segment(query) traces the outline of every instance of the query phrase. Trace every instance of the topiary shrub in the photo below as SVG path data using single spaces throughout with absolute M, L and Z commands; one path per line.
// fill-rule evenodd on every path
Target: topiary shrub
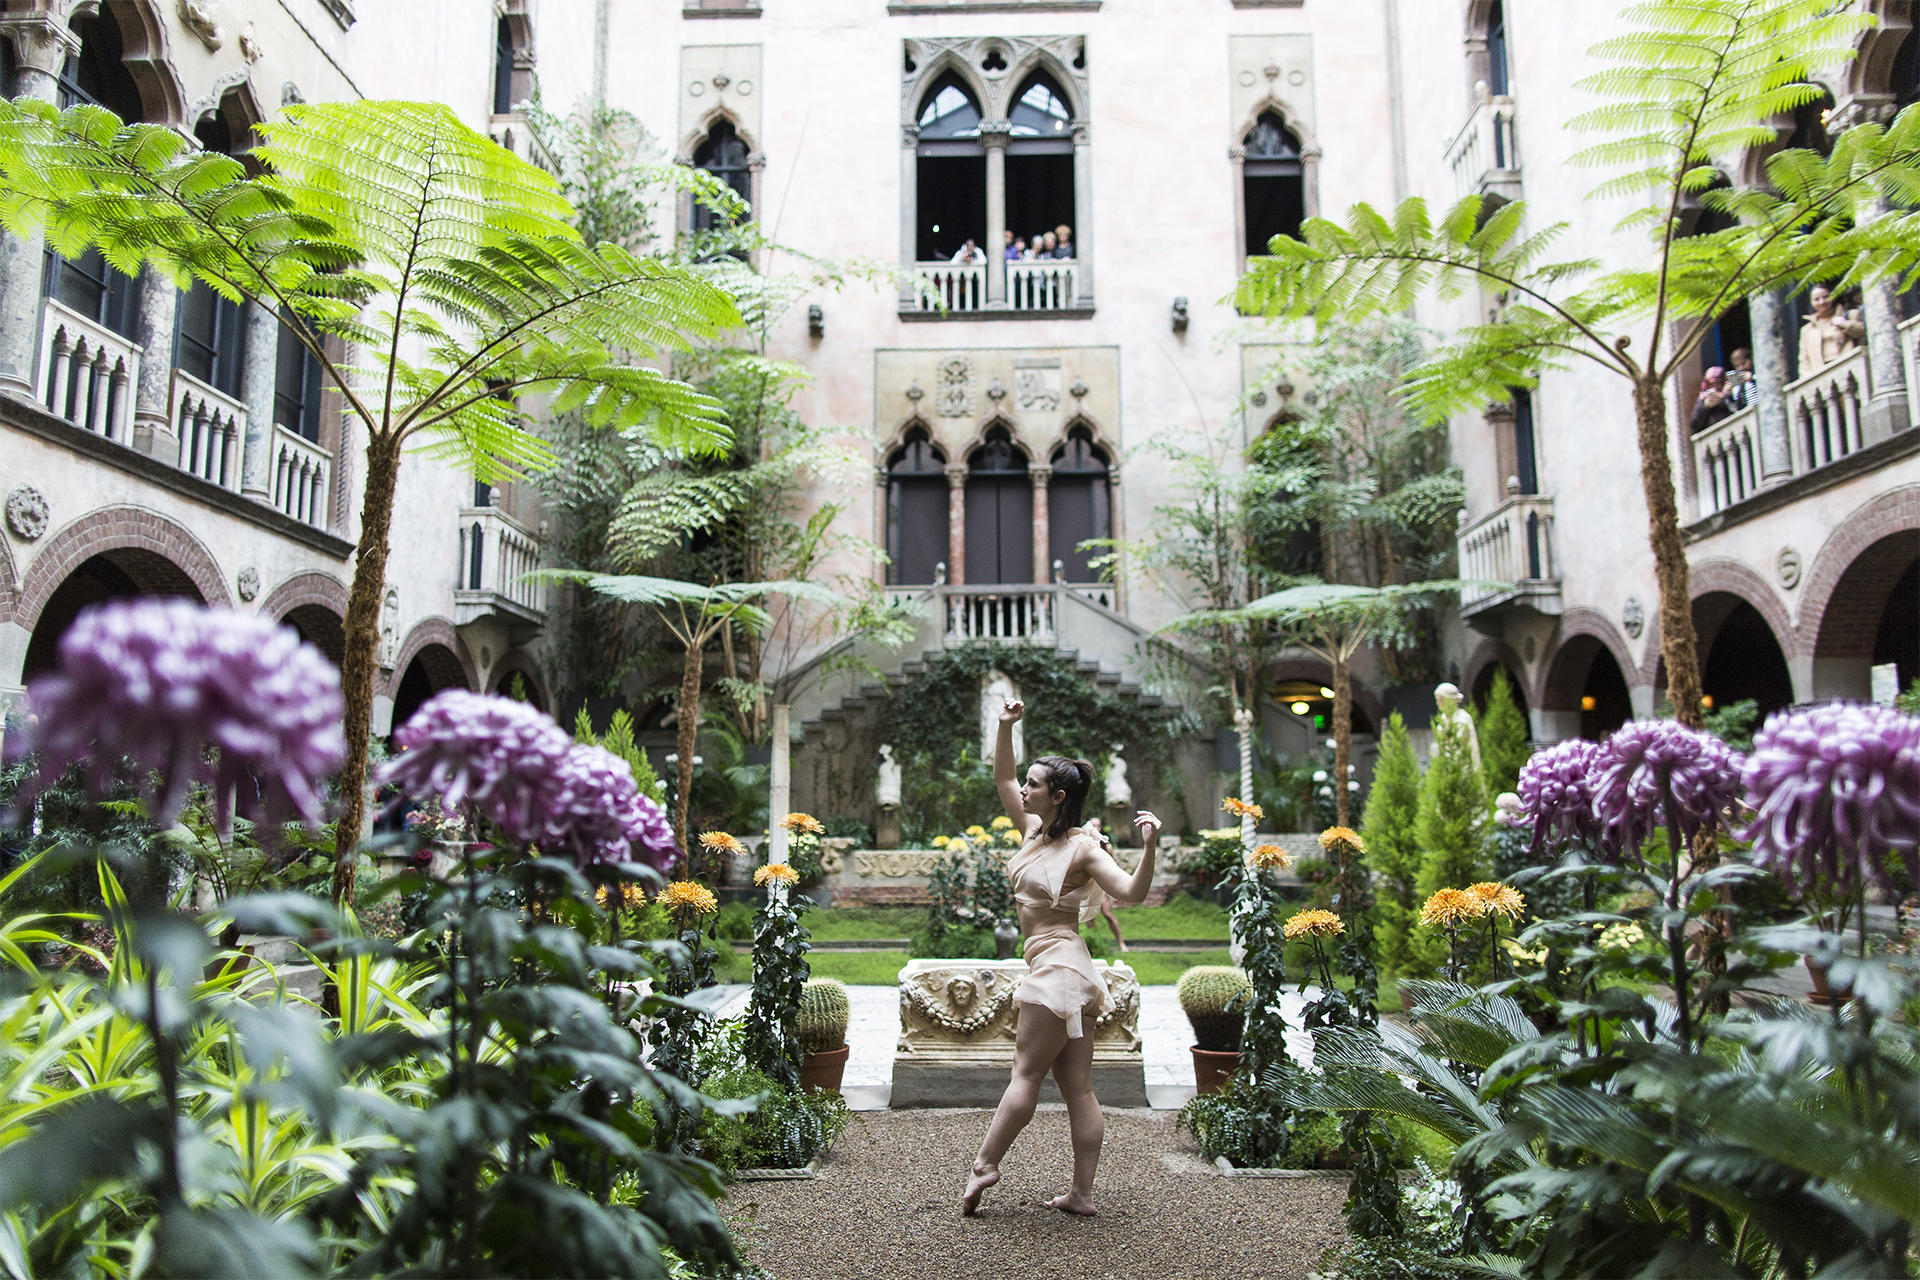
M 808 981 L 802 991 L 794 1027 L 805 1052 L 820 1052 L 838 1049 L 846 1043 L 846 1033 L 850 1018 L 850 1003 L 846 987 L 834 978 L 816 978 Z
M 1232 966 L 1195 966 L 1184 972 L 1177 986 L 1177 997 L 1194 1031 L 1198 1048 L 1215 1052 L 1236 1052 L 1240 1049 L 1247 1005 L 1253 994 L 1252 986 L 1244 972 Z

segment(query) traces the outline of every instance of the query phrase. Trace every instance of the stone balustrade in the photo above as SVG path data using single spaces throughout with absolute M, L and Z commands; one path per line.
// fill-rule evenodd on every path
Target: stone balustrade
M 1867 394 L 1867 351 L 1859 348 L 1842 359 L 1786 387 L 1794 476 L 1802 475 L 1863 448 L 1862 411 Z
M 274 507 L 290 517 L 318 528 L 329 527 L 330 459 L 324 449 L 294 432 L 276 424 L 271 437 L 272 458 L 269 470 L 270 480 L 269 500 Z
M 1554 552 L 1554 499 L 1545 495 L 1514 496 L 1478 520 L 1462 526 L 1457 537 L 1461 577 L 1469 583 L 1461 591 L 1462 611 L 1469 613 L 1524 596 L 1543 612 L 1558 612 L 1559 573 Z
M 1512 96 L 1482 96 L 1473 107 L 1464 125 L 1447 145 L 1445 159 L 1454 179 L 1456 199 L 1473 194 L 1496 194 L 1507 200 L 1519 198 L 1519 161 L 1514 130 L 1515 108 Z
M 995 585 L 939 587 L 945 602 L 947 639 L 952 643 L 974 640 L 1024 640 L 1051 644 L 1056 634 L 1056 607 L 1059 588 L 1045 584 L 1028 587 Z
M 1015 261 L 1006 263 L 1008 308 L 1017 311 L 1056 310 L 1071 308 L 1077 305 L 1079 270 L 1077 261 L 1069 259 L 1040 259 L 1031 261 Z
M 917 262 L 913 269 L 919 284 L 917 310 L 961 314 L 993 310 L 1022 312 L 1067 310 L 1082 306 L 1080 264 L 1074 259 L 1040 259 L 1005 263 L 1007 296 L 1004 304 L 989 300 L 987 263 Z
M 132 445 L 133 388 L 137 385 L 141 351 L 134 342 L 48 297 L 43 302 L 41 351 L 36 396 L 56 417 L 123 445 Z
M 922 262 L 915 265 L 915 276 L 921 287 L 919 291 L 919 309 L 923 311 L 971 312 L 985 309 L 987 297 L 986 263 L 982 262 L 963 264 L 940 262 Z
M 236 491 L 240 488 L 241 452 L 247 426 L 246 405 L 183 370 L 173 370 L 170 399 L 172 426 L 178 441 L 178 467 L 223 488 Z
M 457 624 L 464 625 L 487 613 L 508 612 L 535 621 L 545 618 L 544 586 L 527 577 L 539 567 L 540 547 L 533 535 L 499 507 L 464 508 L 459 519 L 459 572 L 455 594 Z
M 1700 516 L 1711 515 L 1745 499 L 1760 489 L 1762 473 L 1756 409 L 1748 406 L 1693 436 L 1691 442 L 1693 455 L 1697 511 Z

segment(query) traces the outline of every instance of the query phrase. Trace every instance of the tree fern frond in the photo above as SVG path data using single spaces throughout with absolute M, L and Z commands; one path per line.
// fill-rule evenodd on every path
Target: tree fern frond
M 704 475 L 676 471 L 661 471 L 642 478 L 624 495 L 608 529 L 608 551 L 621 563 L 639 566 L 685 535 L 704 532 L 729 517 L 756 489 L 748 476 L 733 470 Z

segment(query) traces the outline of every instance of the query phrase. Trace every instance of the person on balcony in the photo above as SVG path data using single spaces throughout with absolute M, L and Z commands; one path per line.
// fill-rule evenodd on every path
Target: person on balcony
M 1057 259 L 1072 259 L 1075 255 L 1071 240 L 1072 232 L 1070 226 L 1066 224 L 1060 224 L 1055 230 L 1051 237 L 1055 243 L 1050 256 Z
M 983 258 L 973 239 L 967 238 L 955 253 L 950 260 L 954 264 L 971 264 L 983 261 Z
M 1753 370 L 1752 354 L 1750 348 L 1734 348 L 1729 354 L 1731 366 L 1726 372 L 1726 403 L 1734 412 L 1752 406 L 1756 386 Z
M 1013 262 L 1022 260 L 1026 253 L 1026 245 L 1024 240 L 1015 236 L 1010 229 L 1004 232 L 1005 239 L 1004 256 L 1006 262 Z
M 1043 232 L 1040 239 L 1040 247 L 1035 256 L 1040 259 L 1052 259 L 1058 256 L 1057 252 L 1058 244 L 1056 233 L 1052 231 Z
M 1719 365 L 1705 370 L 1690 420 L 1690 432 L 1696 434 L 1729 417 L 1733 411 L 1728 402 L 1728 390 L 1725 372 Z
M 1798 377 L 1805 378 L 1838 361 L 1859 347 L 1865 336 L 1865 328 L 1857 309 L 1841 310 L 1828 287 L 1824 285 L 1815 285 L 1809 296 L 1812 313 L 1804 323 L 1800 332 Z
M 1037 260 L 1046 256 L 1044 244 L 1046 232 L 1035 232 L 1028 241 L 1023 260 L 1030 261 Z

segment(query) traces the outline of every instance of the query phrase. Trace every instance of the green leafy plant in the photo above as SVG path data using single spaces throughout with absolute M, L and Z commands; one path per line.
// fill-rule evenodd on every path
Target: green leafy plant
M 1362 830 L 1375 880 L 1377 932 L 1380 962 L 1389 969 L 1400 970 L 1410 960 L 1417 910 L 1422 848 L 1416 829 L 1421 773 L 1403 718 L 1393 711 L 1382 734 Z
M 743 1060 L 787 1089 L 798 1088 L 801 1048 L 794 1026 L 810 973 L 806 955 L 811 949 L 808 932 L 800 922 L 800 910 L 809 904 L 806 898 L 791 899 L 788 883 L 768 873 L 759 877 L 766 887 L 766 898 L 753 922 L 753 989 L 745 1019 Z
M 1490 798 L 1515 790 L 1520 770 L 1530 754 L 1528 727 L 1514 700 L 1511 683 L 1503 667 L 1496 667 L 1485 702 L 1477 718 L 1482 761 L 1482 782 L 1485 795 Z

